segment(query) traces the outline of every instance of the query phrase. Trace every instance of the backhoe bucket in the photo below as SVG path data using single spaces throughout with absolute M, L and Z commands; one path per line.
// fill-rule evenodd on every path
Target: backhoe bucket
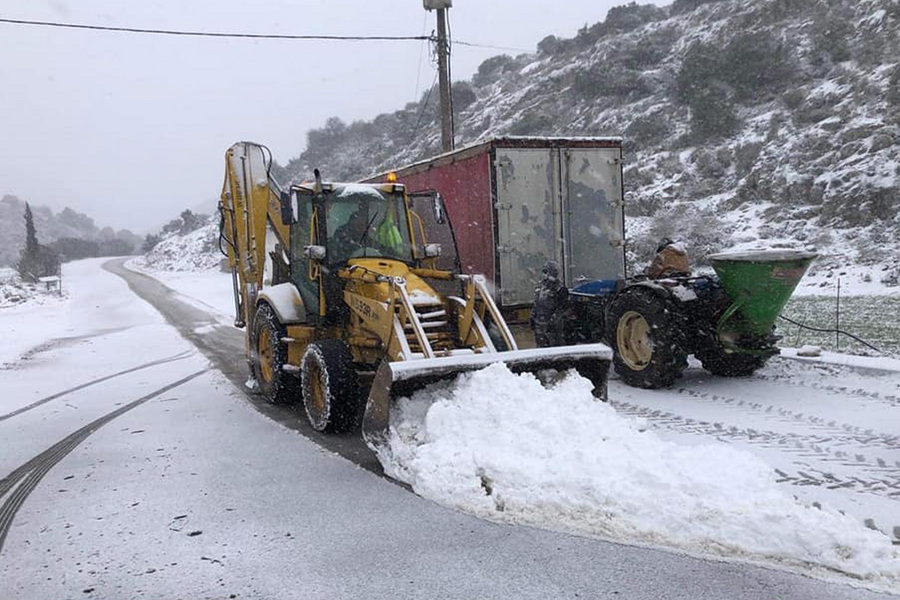
M 601 400 L 606 400 L 608 371 L 613 352 L 603 344 L 586 345 L 528 349 L 504 352 L 464 355 L 391 362 L 383 361 L 376 372 L 365 410 L 362 429 L 365 442 L 376 453 L 385 446 L 390 431 L 390 410 L 397 399 L 410 396 L 430 384 L 455 377 L 464 372 L 477 370 L 502 361 L 512 372 L 538 372 L 545 369 L 554 369 L 558 371 L 574 369 L 594 384 L 593 395 Z
M 816 256 L 814 252 L 783 250 L 765 250 L 760 251 L 714 254 L 709 258 L 726 292 L 733 302 L 728 314 L 739 318 L 732 318 L 726 328 L 742 334 L 763 337 L 770 335 L 776 320 L 812 261 Z M 727 319 L 723 319 L 718 328 L 723 328 Z

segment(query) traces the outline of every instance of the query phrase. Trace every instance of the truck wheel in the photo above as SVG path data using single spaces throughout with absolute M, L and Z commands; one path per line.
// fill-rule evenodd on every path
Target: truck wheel
M 298 391 L 297 378 L 282 369 L 287 362 L 288 347 L 282 340 L 286 334 L 286 330 L 268 304 L 261 304 L 257 310 L 253 325 L 253 355 L 251 360 L 252 370 L 260 391 L 266 400 L 274 404 L 287 403 L 296 401 Z
M 343 340 L 324 340 L 310 344 L 302 360 L 301 375 L 305 411 L 314 430 L 332 433 L 346 431 L 358 425 L 361 405 L 358 377 L 349 347 Z
M 614 370 L 628 385 L 652 389 L 671 386 L 687 365 L 686 354 L 677 346 L 678 333 L 675 329 L 674 308 L 671 303 L 647 290 L 634 288 L 623 292 L 611 303 L 606 316 L 607 329 L 606 339 L 614 351 Z
M 720 347 L 715 348 L 696 352 L 696 357 L 701 361 L 703 368 L 713 375 L 725 377 L 742 377 L 751 375 L 765 364 L 768 357 L 739 354 L 726 354 Z

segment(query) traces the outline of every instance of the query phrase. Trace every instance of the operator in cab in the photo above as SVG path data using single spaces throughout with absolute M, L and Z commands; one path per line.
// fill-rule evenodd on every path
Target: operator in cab
M 342 262 L 350 258 L 353 254 L 363 246 L 367 225 L 367 212 L 366 205 L 361 203 L 358 207 L 350 216 L 346 222 L 337 228 L 331 241 L 331 245 L 333 249 L 333 256 L 338 260 Z
M 404 249 L 404 243 L 390 205 L 379 206 L 370 203 L 360 202 L 356 209 L 349 217 L 347 221 L 336 229 L 331 243 L 335 260 L 343 262 L 359 254 L 360 249 L 368 249 L 373 252 L 369 256 L 402 256 Z M 379 216 L 383 216 L 377 228 L 373 228 L 373 224 Z

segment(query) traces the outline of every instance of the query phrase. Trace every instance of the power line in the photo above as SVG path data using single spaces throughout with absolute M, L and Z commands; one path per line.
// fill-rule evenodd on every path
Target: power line
M 531 53 L 534 51 L 532 50 L 514 47 L 509 47 L 467 42 L 458 40 L 454 40 L 454 43 L 462 46 L 498 50 L 505 50 L 526 53 Z
M 419 90 L 421 74 L 422 62 L 425 48 L 427 44 L 423 42 L 420 46 L 419 56 L 417 70 L 415 90 L 414 94 L 413 101 L 418 101 L 419 97 Z M 427 11 L 423 20 L 422 35 L 424 36 L 427 25 Z
M 298 40 L 352 41 L 435 41 L 433 36 L 358 36 L 324 35 L 266 34 L 260 34 L 229 32 L 216 32 L 122 27 L 25 20 L 18 19 L 0 18 L 0 23 L 20 25 L 111 32 L 197 37 L 253 39 Z M 499 46 L 454 40 L 456 44 L 468 47 L 521 52 L 533 52 L 527 49 Z
M 420 111 L 410 139 L 410 145 L 415 140 L 425 111 L 427 107 L 432 92 L 438 79 L 438 73 L 435 73 L 432 85 L 429 89 L 427 94 L 421 107 L 420 106 Z
M 0 18 L 0 22 L 12 24 L 113 32 L 198 37 L 233 38 L 266 39 L 297 40 L 367 41 L 419 41 L 432 39 L 427 36 L 355 36 L 319 35 L 263 34 L 191 31 L 104 26 L 40 21 L 34 21 Z

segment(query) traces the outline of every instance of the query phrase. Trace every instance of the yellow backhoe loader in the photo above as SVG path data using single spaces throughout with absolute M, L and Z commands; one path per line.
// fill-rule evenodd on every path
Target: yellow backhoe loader
M 333 433 L 361 426 L 367 443 L 377 450 L 389 431 L 391 402 L 437 380 L 502 361 L 514 372 L 575 369 L 594 384 L 594 396 L 605 398 L 611 351 L 601 344 L 520 351 L 481 276 L 462 274 L 454 267 L 455 247 L 446 253 L 426 237 L 455 245 L 439 194 L 408 195 L 402 184 L 324 183 L 316 170 L 315 180 L 282 190 L 270 173 L 271 156 L 264 146 L 242 141 L 227 150 L 225 180 L 221 197 L 221 243 L 232 267 L 237 327 L 246 327 L 246 349 L 251 371 L 264 398 L 274 403 L 302 402 L 314 429 Z

